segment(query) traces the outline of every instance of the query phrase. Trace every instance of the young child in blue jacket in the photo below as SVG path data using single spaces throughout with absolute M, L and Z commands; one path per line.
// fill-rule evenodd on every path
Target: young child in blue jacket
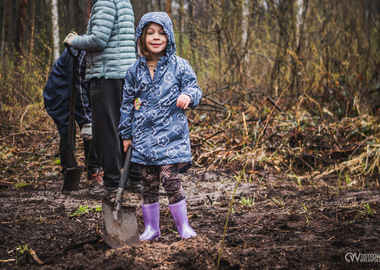
M 142 209 L 145 228 L 144 233 L 140 236 L 140 240 L 157 240 L 161 235 L 159 227 L 159 186 L 161 182 L 168 196 L 170 210 L 173 216 L 181 238 L 189 238 L 197 235 L 189 225 L 184 191 L 178 174 L 187 170 L 192 164 L 189 133 L 185 109 L 195 107 L 201 102 L 202 92 L 196 81 L 196 75 L 187 61 L 175 55 L 176 49 L 172 22 L 169 16 L 163 12 L 151 12 L 143 16 L 136 30 L 135 40 L 138 59 L 127 70 L 123 92 L 123 100 L 121 110 L 121 117 L 118 130 L 123 142 L 125 152 L 129 146 L 133 147 L 132 162 L 139 164 L 143 178 L 143 200 Z

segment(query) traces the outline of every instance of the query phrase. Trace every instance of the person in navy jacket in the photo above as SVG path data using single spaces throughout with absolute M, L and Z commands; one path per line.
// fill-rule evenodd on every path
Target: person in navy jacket
M 143 178 L 143 203 L 142 208 L 145 227 L 144 233 L 140 236 L 140 240 L 154 240 L 160 238 L 159 219 L 159 186 L 161 182 L 168 196 L 170 210 L 173 216 L 181 238 L 189 238 L 197 235 L 188 223 L 185 196 L 178 173 L 188 170 L 192 162 L 188 124 L 185 109 L 195 107 L 201 102 L 202 92 L 197 83 L 195 74 L 189 63 L 181 57 L 175 55 L 176 49 L 172 22 L 169 16 L 163 12 L 151 12 L 143 16 L 136 30 L 135 40 L 138 58 L 127 70 L 124 86 L 120 122 L 118 130 L 123 142 L 125 152 L 132 145 L 132 162 L 139 164 Z
M 68 128 L 69 122 L 71 90 L 73 71 L 73 60 L 66 48 L 54 64 L 43 91 L 43 95 L 45 108 L 54 121 L 58 129 L 60 137 L 59 148 L 60 159 L 62 168 L 61 172 L 64 173 L 66 169 L 74 166 L 69 151 Z M 102 182 L 102 173 L 100 169 L 100 164 L 97 157 L 94 146 L 90 146 L 92 137 L 91 126 L 91 112 L 88 95 L 88 83 L 85 79 L 85 70 L 86 66 L 85 55 L 86 53 L 82 51 L 78 58 L 78 66 L 77 91 L 75 111 L 75 120 L 81 130 L 81 136 L 84 140 L 84 151 L 88 174 L 88 179 Z

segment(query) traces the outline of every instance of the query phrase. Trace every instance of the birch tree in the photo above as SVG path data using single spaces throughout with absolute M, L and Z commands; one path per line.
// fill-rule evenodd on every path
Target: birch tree
M 58 17 L 58 13 L 57 0 L 52 0 L 52 31 L 53 35 L 54 53 L 54 58 L 55 62 L 59 57 L 60 55 L 59 46 L 59 32 Z
M 244 60 L 246 64 L 249 64 L 249 57 L 247 52 L 246 51 L 248 38 L 249 24 L 249 0 L 241 0 L 243 1 L 242 6 L 242 47 L 244 55 Z

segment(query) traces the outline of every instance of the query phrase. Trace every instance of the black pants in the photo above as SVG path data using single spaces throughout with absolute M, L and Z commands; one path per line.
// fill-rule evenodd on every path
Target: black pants
M 71 154 L 69 151 L 69 143 L 68 134 L 59 133 L 60 135 L 59 150 L 61 162 L 62 172 L 63 172 L 68 168 L 70 168 L 74 166 L 73 160 L 72 159 Z M 97 153 L 96 155 L 95 147 L 93 146 L 91 141 L 83 140 L 84 148 L 85 162 L 87 169 L 87 171 L 96 168 L 100 168 L 100 163 L 98 160 Z
M 107 79 L 102 78 L 98 79 L 90 79 L 90 98 L 92 114 L 92 122 L 93 138 L 95 146 L 99 159 L 104 171 L 103 181 L 105 186 L 110 187 L 117 187 L 120 179 L 122 165 L 125 158 L 125 154 L 123 150 L 122 142 L 117 132 L 120 118 L 120 111 L 122 100 L 122 93 L 124 81 L 123 79 Z M 137 167 L 138 166 L 132 164 L 131 169 L 131 177 L 134 176 L 131 180 L 137 182 L 141 181 L 141 176 Z

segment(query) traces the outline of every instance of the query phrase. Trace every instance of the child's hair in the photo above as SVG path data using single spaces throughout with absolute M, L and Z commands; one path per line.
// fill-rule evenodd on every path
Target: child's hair
M 147 31 L 149 27 L 152 23 L 147 23 L 144 27 L 142 31 L 142 33 L 139 39 L 139 44 L 140 50 L 143 55 L 148 61 L 152 59 L 152 57 L 150 53 L 147 49 L 146 42 Z
M 152 23 L 153 22 L 148 22 L 144 27 L 142 31 L 142 33 L 138 41 L 138 44 L 140 51 L 146 59 L 147 60 L 149 61 L 152 60 L 152 57 L 150 53 L 147 48 L 146 44 L 146 40 L 147 32 L 149 28 L 149 27 Z

